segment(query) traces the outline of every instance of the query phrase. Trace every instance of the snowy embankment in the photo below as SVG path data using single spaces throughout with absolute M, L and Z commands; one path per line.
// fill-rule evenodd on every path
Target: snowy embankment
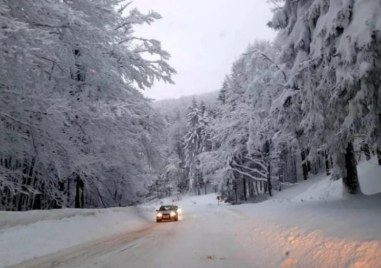
M 132 207 L 126 208 L 94 209 L 69 209 L 42 211 L 14 212 L 0 212 L 0 267 L 7 266 L 64 249 L 73 246 L 114 234 L 132 231 L 142 228 L 153 222 L 150 218 L 151 213 L 140 208 Z
M 354 196 L 343 195 L 342 181 L 333 181 L 327 176 L 320 174 L 285 191 L 277 193 L 273 199 L 253 205 L 247 204 L 231 208 L 235 213 L 251 219 L 249 224 L 242 222 L 242 227 L 245 231 L 241 235 L 241 240 L 246 241 L 261 258 L 268 261 L 263 263 L 263 267 L 381 267 L 381 167 L 376 164 L 376 159 L 371 161 L 361 162 L 358 167 L 361 188 L 364 195 Z M 279 259 L 279 255 L 284 257 Z
M 172 198 L 166 198 L 162 200 L 150 202 L 140 206 L 136 207 L 101 209 L 69 209 L 38 211 L 16 212 L 8 212 L 0 211 L 0 267 L 4 267 L 49 254 L 74 246 L 119 233 L 123 233 L 135 231 L 146 227 L 154 223 L 155 210 L 160 206 L 160 202 L 168 203 L 172 203 Z M 201 206 L 205 206 L 211 202 L 210 196 L 196 197 L 189 196 L 180 200 L 176 200 L 188 213 Z

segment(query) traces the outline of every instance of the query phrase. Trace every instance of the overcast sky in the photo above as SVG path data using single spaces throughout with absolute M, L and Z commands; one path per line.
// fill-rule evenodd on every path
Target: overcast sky
M 138 35 L 157 39 L 161 41 L 163 48 L 171 54 L 170 64 L 179 72 L 174 76 L 175 85 L 157 83 L 150 89 L 143 93 L 147 96 L 158 100 L 203 93 L 218 90 L 223 82 L 224 77 L 230 70 L 232 64 L 246 48 L 248 44 L 261 39 L 271 40 L 275 37 L 275 33 L 265 25 L 271 18 L 271 8 L 266 0 L 135 0 L 132 5 L 142 12 L 153 10 L 161 14 L 163 18 L 149 26 L 139 27 L 136 31 Z

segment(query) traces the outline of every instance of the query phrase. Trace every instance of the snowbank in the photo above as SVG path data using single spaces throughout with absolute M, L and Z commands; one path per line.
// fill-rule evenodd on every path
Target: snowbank
M 243 242 L 247 243 L 246 247 L 252 247 L 252 251 L 265 260 L 260 267 L 379 267 L 381 262 L 381 168 L 376 162 L 376 158 L 369 161 L 361 162 L 358 167 L 360 183 L 364 195 L 352 196 L 343 196 L 343 188 L 341 180 L 333 181 L 323 174 L 315 176 L 275 195 L 273 199 L 260 203 L 230 207 L 229 209 L 240 218 L 237 224 L 242 232 L 238 233 L 238 238 Z M 250 221 L 245 220 L 250 217 Z
M 86 210 L 77 210 L 73 209 L 42 211 L 16 212 L 0 212 L 0 241 L 0 267 L 6 266 L 22 262 L 30 259 L 48 254 L 76 245 L 114 234 L 136 230 L 144 227 L 152 223 L 151 216 L 152 212 L 134 207 L 120 208 Z
M 295 202 L 316 201 L 331 201 L 343 199 L 343 186 L 341 180 L 333 181 L 330 177 L 323 174 L 320 174 L 312 177 L 304 183 L 285 193 L 289 196 L 290 200 Z M 378 165 L 376 158 L 373 158 L 369 161 L 363 161 L 358 164 L 358 173 L 361 191 L 365 195 L 373 195 L 381 192 L 381 166 Z M 291 191 L 294 191 L 294 196 L 290 196 Z M 278 197 L 282 197 L 281 193 Z

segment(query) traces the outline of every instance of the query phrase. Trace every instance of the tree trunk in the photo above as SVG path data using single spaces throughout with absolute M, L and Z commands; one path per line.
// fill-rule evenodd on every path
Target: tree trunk
M 306 157 L 307 171 L 310 172 L 311 172 L 312 168 L 311 170 L 311 163 L 308 159 L 309 153 L 310 153 L 310 149 L 307 149 L 306 152 Z
M 303 175 L 304 180 L 307 180 L 308 176 L 308 164 L 306 158 L 306 152 L 307 151 L 303 150 L 301 152 L 302 165 Z
M 80 189 L 79 180 L 80 180 L 78 175 L 77 174 L 76 181 L 76 189 L 75 204 L 75 208 L 80 208 L 80 197 L 79 199 L 80 193 Z
M 326 171 L 326 175 L 329 176 L 331 174 L 330 169 L 329 157 L 327 151 L 324 152 L 325 158 L 325 163 Z
M 39 196 L 38 194 L 36 198 L 37 200 L 35 202 L 35 207 L 32 208 L 35 209 L 44 209 L 43 202 L 44 204 L 44 199 L 45 185 L 43 182 L 39 187 L 40 192 Z M 38 182 L 38 179 L 37 180 Z
M 70 201 L 71 196 L 71 187 L 70 180 L 71 182 L 71 177 L 70 175 L 67 179 L 67 190 L 66 188 L 67 199 L 66 204 L 67 202 L 66 206 L 68 207 L 72 207 L 70 206 L 71 200 Z
M 242 177 L 243 189 L 243 200 L 245 200 L 246 202 L 247 198 L 247 193 L 246 180 L 245 176 Z
M 378 146 L 376 151 L 377 151 L 378 164 L 381 165 L 381 146 Z
M 298 180 L 298 174 L 297 163 L 297 159 L 296 152 L 295 152 L 291 155 L 293 155 L 293 166 L 294 180 L 295 184 Z
M 75 204 L 75 208 L 83 208 L 84 206 L 83 202 L 84 198 L 83 196 L 84 184 L 83 180 L 81 179 L 79 175 L 77 175 L 76 180 L 76 189 Z
M 357 165 L 354 150 L 353 145 L 350 141 L 347 146 L 345 156 L 345 176 L 343 176 L 343 183 L 348 193 L 353 194 L 357 194 L 361 192 L 360 189 L 358 178 L 357 169 Z
M 81 202 L 81 207 L 84 208 L 85 206 L 85 200 L 84 202 L 85 198 L 84 199 L 85 192 L 85 188 L 84 190 L 85 186 L 84 188 L 85 185 L 83 181 L 82 182 L 82 188 L 80 200 Z
M 262 193 L 264 190 L 264 182 L 262 181 L 261 180 L 259 185 L 260 187 L 260 192 Z
M 371 158 L 371 154 L 369 146 L 367 143 L 364 143 L 362 146 L 362 150 L 364 153 L 367 161 L 369 161 Z
M 270 160 L 269 160 L 267 168 L 268 173 L 267 176 L 267 180 L 268 192 L 271 197 L 272 195 L 272 191 L 271 176 L 271 167 Z
M 235 199 L 237 202 L 238 198 L 238 193 L 237 184 L 237 180 L 238 179 L 234 178 L 233 185 L 233 189 L 235 193 Z
M 249 197 L 254 197 L 255 193 L 254 195 L 254 182 L 251 180 L 249 183 Z

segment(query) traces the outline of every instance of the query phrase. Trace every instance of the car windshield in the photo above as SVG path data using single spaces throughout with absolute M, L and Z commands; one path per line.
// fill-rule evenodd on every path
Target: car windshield
M 162 206 L 158 209 L 161 211 L 168 211 L 173 210 L 173 206 Z

